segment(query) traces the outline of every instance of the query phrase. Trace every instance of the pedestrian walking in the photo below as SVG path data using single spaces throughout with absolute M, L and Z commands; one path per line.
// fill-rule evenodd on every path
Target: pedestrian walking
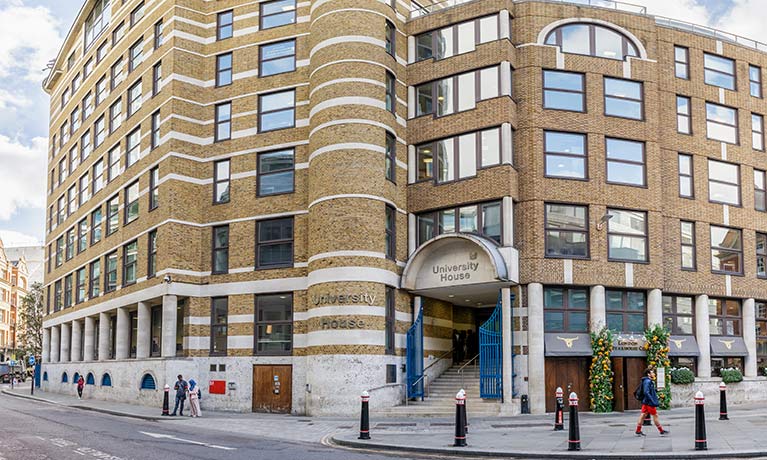
M 184 380 L 182 375 L 180 373 L 177 377 L 178 379 L 174 386 L 176 393 L 175 403 L 173 412 L 169 415 L 173 416 L 177 416 L 177 409 L 180 416 L 183 416 L 183 410 L 185 401 L 187 396 L 187 392 L 189 387 L 188 383 Z
M 654 381 L 655 379 L 655 372 L 652 367 L 648 367 L 645 371 L 640 384 L 635 391 L 634 397 L 642 403 L 641 414 L 638 421 L 635 434 L 638 436 L 646 436 L 642 431 L 642 427 L 646 414 L 652 415 L 655 426 L 656 426 L 661 436 L 668 435 L 670 432 L 662 427 L 657 412 L 657 408 L 659 405 L 659 401 Z
M 85 383 L 85 382 L 84 378 L 80 375 L 77 382 L 77 387 L 78 399 L 82 399 L 83 391 Z
M 193 379 L 189 379 L 189 388 L 190 410 L 191 412 L 190 417 L 200 417 L 201 415 L 200 403 L 199 401 L 201 394 L 200 388 L 198 387 L 197 382 Z

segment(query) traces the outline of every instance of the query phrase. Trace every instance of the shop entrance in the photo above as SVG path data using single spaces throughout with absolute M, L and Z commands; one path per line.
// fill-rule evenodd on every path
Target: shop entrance
M 646 358 L 612 357 L 612 369 L 614 374 L 613 385 L 613 391 L 614 411 L 622 412 L 625 410 L 636 410 L 641 409 L 641 402 L 635 399 L 634 395 L 634 391 L 641 381 L 646 365 Z
M 579 411 L 586 411 L 590 410 L 589 398 L 589 385 L 588 380 L 591 357 L 578 357 L 556 358 L 546 357 L 545 362 L 546 402 L 546 412 L 555 412 L 555 394 L 558 387 L 562 388 L 564 395 L 564 405 L 566 411 L 568 406 L 568 397 L 571 392 L 576 392 L 579 398 L 579 402 L 578 407 Z
M 253 404 L 252 411 L 257 412 L 280 413 L 290 413 L 292 402 L 292 365 L 254 365 L 253 370 L 253 391 L 252 400 Z

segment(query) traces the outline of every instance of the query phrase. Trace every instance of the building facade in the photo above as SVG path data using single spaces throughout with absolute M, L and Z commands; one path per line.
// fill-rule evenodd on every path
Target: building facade
M 222 0 L 87 0 L 43 85 L 51 98 L 43 385 L 52 391 L 67 391 L 75 375 L 86 375 L 92 397 L 157 404 L 160 388 L 180 374 L 205 382 L 208 408 L 320 414 L 355 413 L 360 391 L 374 389 L 373 408 L 397 405 L 452 365 L 451 354 L 471 359 L 478 348 L 461 337 L 479 337 L 483 372 L 482 397 L 502 400 L 499 412 L 518 413 L 525 394 L 533 412 L 542 412 L 557 385 L 588 395 L 589 333 L 606 326 L 619 332 L 613 360 L 617 410 L 633 406 L 629 391 L 644 366 L 641 337 L 647 327 L 661 323 L 671 328 L 673 364 L 693 367 L 701 390 L 715 391 L 717 371 L 728 365 L 742 368 L 749 399 L 767 399 L 767 381 L 756 375 L 767 362 L 767 192 L 765 186 L 763 70 L 767 65 L 764 45 L 650 15 L 628 4 L 599 9 L 561 1 L 495 0 L 415 3 L 407 0 Z
M 4 247 L 2 240 L 0 240 L 0 362 L 19 358 L 17 351 L 19 330 L 22 326 L 18 320 L 18 310 L 29 289 L 28 271 L 26 261 L 23 256 L 17 258 L 9 256 L 10 251 Z

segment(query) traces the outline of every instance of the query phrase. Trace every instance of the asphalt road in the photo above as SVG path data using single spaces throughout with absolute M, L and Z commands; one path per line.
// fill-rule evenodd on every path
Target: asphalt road
M 337 449 L 319 444 L 294 443 L 262 437 L 256 438 L 200 429 L 199 425 L 186 427 L 162 422 L 144 421 L 36 402 L 0 394 L 0 460 L 67 460 L 71 459 L 130 460 L 181 460 L 210 459 L 292 460 L 389 460 L 400 458 L 381 454 Z M 411 454 L 403 458 L 414 458 Z

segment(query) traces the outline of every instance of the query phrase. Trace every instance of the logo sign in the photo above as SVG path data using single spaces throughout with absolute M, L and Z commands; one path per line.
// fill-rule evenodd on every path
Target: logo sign
M 732 346 L 735 342 L 735 340 L 726 340 L 718 339 L 720 343 L 724 344 L 727 349 L 730 350 L 732 349 Z
M 681 349 L 684 342 L 686 342 L 687 339 L 670 339 L 671 342 L 675 345 L 677 349 Z
M 579 337 L 577 336 L 568 338 L 566 337 L 561 337 L 557 336 L 556 338 L 559 340 L 563 341 L 568 349 L 572 348 L 573 344 L 573 342 L 579 339 Z
M 365 324 L 364 320 L 358 319 L 321 319 L 321 329 L 325 330 L 330 329 L 361 329 L 365 328 Z
M 326 305 L 364 304 L 371 306 L 375 304 L 376 299 L 376 295 L 372 295 L 368 293 L 347 293 L 345 294 L 329 294 L 313 295 L 312 302 L 315 306 Z
M 639 351 L 643 350 L 645 340 L 642 336 L 627 335 L 629 336 L 618 334 L 614 340 L 614 350 L 633 351 Z
M 478 249 L 475 243 L 463 240 L 458 240 L 440 246 L 429 253 L 420 255 L 420 257 L 425 257 L 423 264 L 419 269 L 415 285 L 419 289 L 423 289 L 493 282 L 498 281 L 495 264 L 486 253 Z

